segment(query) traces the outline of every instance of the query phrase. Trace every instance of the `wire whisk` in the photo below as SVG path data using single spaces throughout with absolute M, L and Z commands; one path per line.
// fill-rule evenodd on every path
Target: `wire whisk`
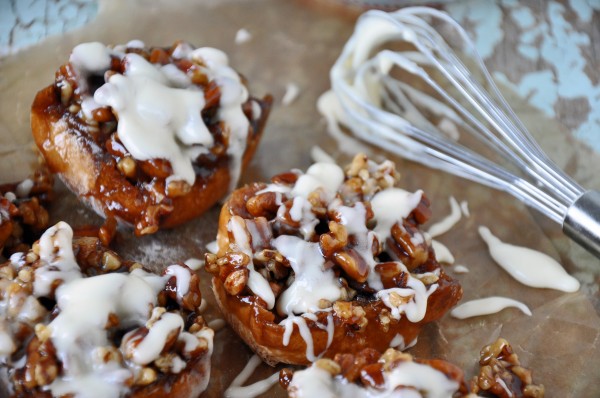
M 359 18 L 354 32 L 330 72 L 332 91 L 319 100 L 319 108 L 330 120 L 334 119 L 361 139 L 406 158 L 506 192 L 560 224 L 566 234 L 600 258 L 600 192 L 587 191 L 574 181 L 552 162 L 536 142 L 499 92 L 468 34 L 460 25 L 444 12 L 425 7 L 408 7 L 395 12 L 369 11 Z M 473 136 L 480 146 L 492 151 L 501 159 L 509 162 L 521 175 L 508 170 L 489 158 L 458 142 L 456 126 Z M 469 57 L 474 67 L 469 69 L 446 40 L 451 34 L 462 42 L 461 53 Z M 441 121 L 436 125 L 422 114 L 422 109 Z M 422 86 L 414 86 L 417 79 Z

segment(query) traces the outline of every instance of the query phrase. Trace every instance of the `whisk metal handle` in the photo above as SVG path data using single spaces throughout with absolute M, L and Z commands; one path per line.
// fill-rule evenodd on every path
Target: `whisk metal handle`
M 563 229 L 564 233 L 591 253 L 600 258 L 600 192 L 596 191 L 587 191 L 580 196 L 568 209 L 563 222 Z

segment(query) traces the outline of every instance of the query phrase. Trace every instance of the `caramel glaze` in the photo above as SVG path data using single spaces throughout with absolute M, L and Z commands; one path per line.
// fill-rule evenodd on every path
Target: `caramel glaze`
M 327 349 L 328 332 L 320 328 L 313 321 L 306 319 L 313 341 L 315 354 L 331 359 L 338 353 L 356 354 L 367 347 L 382 352 L 389 348 L 392 341 L 397 334 L 401 335 L 407 344 L 415 340 L 425 324 L 438 320 L 458 302 L 462 296 L 462 288 L 457 281 L 446 275 L 430 249 L 427 261 L 411 272 L 418 273 L 430 272 L 439 269 L 440 273 L 437 289 L 429 296 L 426 315 L 420 322 L 412 323 L 404 315 L 398 320 L 392 319 L 387 330 L 383 328 L 379 318 L 381 312 L 388 309 L 382 301 L 378 299 L 359 295 L 352 301 L 352 305 L 363 307 L 369 324 L 359 332 L 355 326 L 347 323 L 333 312 L 317 312 L 318 323 L 327 325 L 327 315 L 332 313 L 335 327 L 332 342 Z M 307 365 L 311 363 L 306 356 L 306 344 L 298 329 L 294 328 L 288 346 L 283 346 L 283 336 L 286 328 L 277 324 L 283 319 L 273 310 L 268 310 L 265 301 L 254 295 L 238 295 L 234 296 L 227 294 L 223 282 L 215 276 L 212 280 L 213 290 L 222 313 L 235 332 L 266 362 L 273 366 L 279 362 L 297 365 Z M 254 184 L 237 189 L 223 207 L 220 215 L 218 241 L 219 250 L 224 253 L 229 246 L 227 226 L 229 219 L 234 215 L 251 218 L 245 207 L 245 202 L 266 185 L 262 184 Z
M 116 220 L 134 226 L 136 235 L 153 233 L 160 228 L 171 228 L 200 215 L 228 193 L 230 180 L 226 142 L 220 123 L 208 125 L 212 134 L 222 143 L 221 152 L 200 156 L 195 164 L 196 180 L 190 191 L 180 196 L 170 197 L 166 194 L 165 180 L 170 173 L 170 165 L 165 160 L 139 161 L 135 178 L 128 178 L 116 167 L 125 150 L 115 137 L 114 118 L 112 129 L 107 135 L 103 130 L 106 126 L 100 123 L 100 133 L 69 110 L 69 104 L 63 104 L 59 84 L 53 84 L 38 92 L 33 103 L 31 113 L 31 125 L 34 139 L 52 172 L 58 174 L 66 185 L 82 200 L 110 222 Z M 253 156 L 270 112 L 272 97 L 268 95 L 261 100 L 251 99 L 244 104 L 244 111 L 251 123 L 242 164 L 244 168 Z M 214 86 L 211 90 L 206 90 L 207 106 L 203 111 L 203 116 L 215 112 L 219 101 L 218 87 Z M 254 121 L 251 116 L 251 101 L 256 101 L 261 109 L 261 116 Z M 61 73 L 68 78 L 74 73 L 68 63 L 57 74 L 57 83 Z

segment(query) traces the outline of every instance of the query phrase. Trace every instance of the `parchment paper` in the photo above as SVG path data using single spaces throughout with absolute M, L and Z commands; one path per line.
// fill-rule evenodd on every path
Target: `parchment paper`
M 72 46 L 85 41 L 124 43 L 135 38 L 150 44 L 167 46 L 180 38 L 199 46 L 213 46 L 227 51 L 233 66 L 247 77 L 255 95 L 272 93 L 277 99 L 261 145 L 242 182 L 268 179 L 271 175 L 293 168 L 305 168 L 310 165 L 309 149 L 317 144 L 331 153 L 343 164 L 350 158 L 337 149 L 315 107 L 316 98 L 329 87 L 328 71 L 353 29 L 353 18 L 328 7 L 318 7 L 318 2 L 268 0 L 246 1 L 223 0 L 199 1 L 129 1 L 106 0 L 102 2 L 98 18 L 83 29 L 50 39 L 37 46 L 0 61 L 0 179 L 4 182 L 26 177 L 33 157 L 30 151 L 29 108 L 36 91 L 51 83 L 56 69 L 67 60 Z M 495 315 L 459 321 L 447 316 L 439 322 L 426 327 L 412 353 L 420 356 L 445 358 L 464 368 L 469 376 L 475 372 L 479 349 L 500 335 L 511 341 L 523 363 L 534 370 L 534 380 L 545 385 L 548 397 L 597 397 L 600 390 L 600 328 L 598 287 L 600 262 L 565 238 L 557 225 L 530 211 L 509 196 L 393 157 L 402 173 L 402 186 L 410 190 L 423 188 L 432 202 L 434 222 L 449 213 L 448 196 L 468 201 L 471 215 L 439 239 L 451 249 L 458 264 L 466 265 L 472 272 L 457 276 L 449 266 L 446 271 L 460 280 L 464 288 L 464 300 L 495 295 L 508 296 L 525 302 L 534 312 L 530 318 L 515 310 L 507 310 Z M 486 225 L 503 240 L 543 251 L 558 259 L 582 284 L 581 292 L 569 294 L 520 285 L 493 263 L 476 231 L 479 225 Z M 201 258 L 207 243 L 215 239 L 218 211 L 216 207 L 199 219 L 173 230 L 138 239 L 126 231 L 118 236 L 115 246 L 121 255 L 157 268 L 192 257 Z M 552 158 L 586 187 L 600 189 L 600 178 L 595 170 L 600 163 L 599 157 L 568 138 L 559 122 L 547 119 L 507 92 L 510 102 Z M 246 363 L 252 352 L 226 327 L 217 333 L 212 365 L 212 377 L 206 397 L 219 397 Z M 75 226 L 101 223 L 100 219 L 87 209 L 58 182 L 56 200 L 50 210 L 53 221 L 64 220 Z M 285 108 L 280 102 L 288 82 L 300 86 L 300 97 Z M 239 28 L 246 28 L 252 35 L 251 41 L 240 45 L 233 42 Z M 256 372 L 252 380 L 258 380 L 273 373 L 274 369 L 265 365 Z M 213 304 L 208 275 L 203 272 L 205 297 Z M 213 306 L 205 313 L 208 320 L 221 317 Z M 284 396 L 283 390 L 276 386 L 264 396 Z

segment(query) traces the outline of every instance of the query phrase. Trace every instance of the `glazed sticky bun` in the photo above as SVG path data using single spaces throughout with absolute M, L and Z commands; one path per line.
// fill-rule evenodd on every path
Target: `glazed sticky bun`
M 206 255 L 206 269 L 213 274 L 213 289 L 222 312 L 234 330 L 268 363 L 308 364 L 320 357 L 333 357 L 337 353 L 357 353 L 367 347 L 382 352 L 390 346 L 405 347 L 415 343 L 420 330 L 427 323 L 439 319 L 462 297 L 462 290 L 458 282 L 448 276 L 437 261 L 428 236 L 418 228 L 430 217 L 429 203 L 422 191 L 411 192 L 395 187 L 397 176 L 394 164 L 388 160 L 378 164 L 359 154 L 345 170 L 333 163 L 315 163 L 304 173 L 296 170 L 273 177 L 270 184 L 256 183 L 236 190 L 222 208 L 217 239 L 218 253 Z
M 119 255 L 101 245 L 99 239 L 91 237 L 73 238 L 73 231 L 67 223 L 60 222 L 45 232 L 29 251 L 12 254 L 8 262 L 0 266 L 0 368 L 4 385 L 11 397 L 165 397 L 170 396 L 195 398 L 206 388 L 210 375 L 210 360 L 213 344 L 213 330 L 207 327 L 198 310 L 201 300 L 198 276 L 183 264 L 169 265 L 160 276 L 149 272 L 140 264 L 122 259 Z
M 56 71 L 55 82 L 38 93 L 32 106 L 31 123 L 34 139 L 50 167 L 76 195 L 112 224 L 116 221 L 134 227 L 137 235 L 151 234 L 162 228 L 170 228 L 200 215 L 235 187 L 242 169 L 251 159 L 260 138 L 273 101 L 269 95 L 262 99 L 250 97 L 243 78 L 229 66 L 226 54 L 214 48 L 197 48 L 180 41 L 169 48 L 145 47 L 143 42 L 133 41 L 125 45 L 109 47 L 97 42 L 83 43 L 74 48 L 68 62 Z

